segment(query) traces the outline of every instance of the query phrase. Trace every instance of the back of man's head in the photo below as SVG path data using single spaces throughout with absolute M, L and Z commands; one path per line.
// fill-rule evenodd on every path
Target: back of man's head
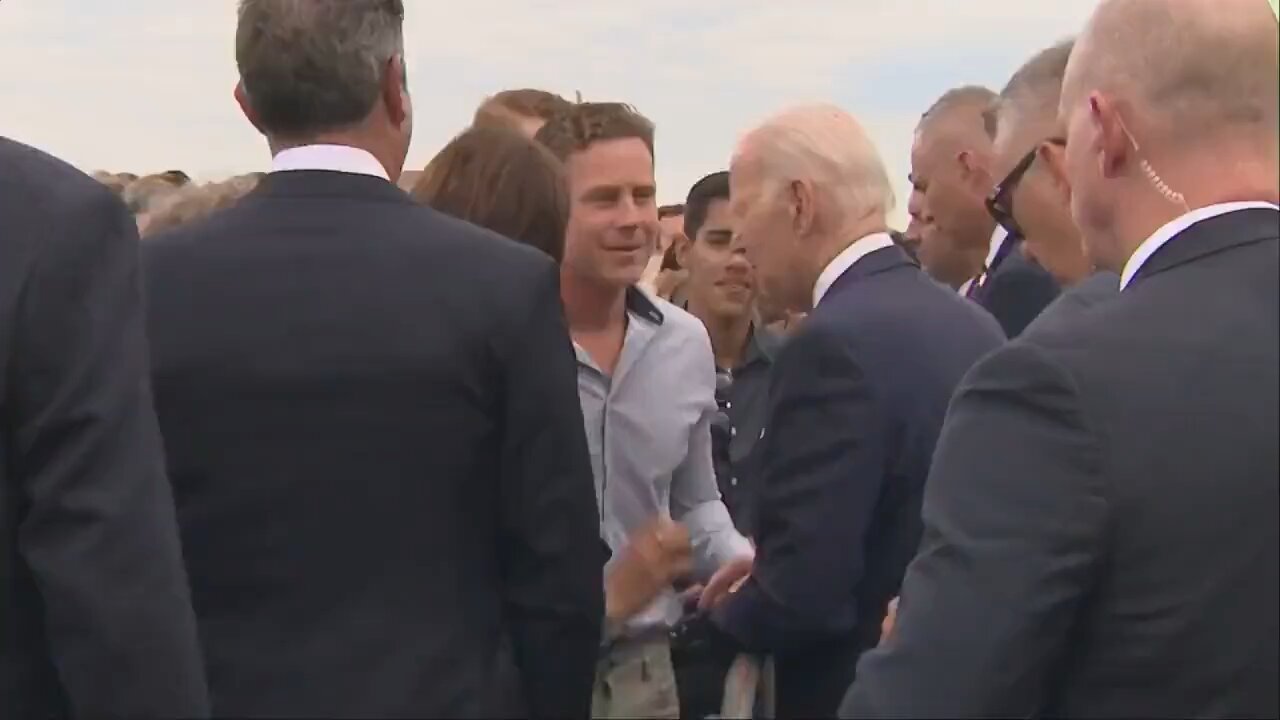
M 480 105 L 475 114 L 473 124 L 479 126 L 495 124 L 509 125 L 513 123 L 519 125 L 526 121 L 544 123 L 558 114 L 564 113 L 572 107 L 572 103 L 557 94 L 539 89 L 523 88 L 502 91 L 488 98 Z
M 706 176 L 694 184 L 688 194 L 684 207 L 684 234 L 692 240 L 696 240 L 698 233 L 706 222 L 709 210 L 714 201 L 728 201 L 730 197 L 730 177 L 728 171 L 719 171 Z
M 403 55 L 404 0 L 240 0 L 235 52 L 243 91 L 262 131 L 269 136 L 299 140 L 354 127 L 367 118 L 378 103 L 390 59 Z
M 991 112 L 998 100 L 997 94 L 985 87 L 974 85 L 967 85 L 947 91 L 922 115 L 916 132 L 921 133 L 945 130 L 952 132 L 961 132 L 967 137 L 975 137 L 977 130 L 985 131 L 989 139 L 994 136 Z
M 1259 0 L 1107 0 L 1100 5 L 1082 35 L 1072 59 L 1062 99 L 1063 105 L 1083 102 L 1091 91 L 1101 91 L 1137 106 L 1148 139 L 1162 139 L 1179 148 L 1231 138 L 1265 141 L 1273 154 L 1280 127 L 1280 61 L 1275 18 Z
M 1015 72 L 1000 94 L 996 109 L 996 131 L 1001 120 L 1015 114 L 1040 126 L 1047 122 L 1052 125 L 1056 120 L 1063 81 L 1075 40 L 1065 40 L 1039 52 Z
M 599 103 L 579 103 L 571 105 L 566 111 L 556 114 L 536 133 L 535 139 L 549 149 L 562 161 L 567 161 L 573 153 L 583 152 L 595 142 L 635 138 L 642 141 L 653 156 L 654 150 L 654 125 L 631 106 L 621 103 Z
M 862 126 L 852 115 L 833 105 L 818 104 L 795 107 L 776 115 L 745 137 L 738 150 L 737 161 L 757 162 L 766 182 L 776 188 L 795 181 L 808 181 L 828 198 L 830 207 L 840 218 L 828 218 L 842 223 L 869 216 L 882 220 L 893 208 L 895 200 L 888 174 L 877 150 Z

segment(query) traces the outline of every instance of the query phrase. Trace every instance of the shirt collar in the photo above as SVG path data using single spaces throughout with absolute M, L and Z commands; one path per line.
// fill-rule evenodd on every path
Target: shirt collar
M 984 268 L 988 271 L 993 267 L 996 259 L 999 255 L 1002 247 L 1008 236 L 1008 232 L 1004 227 L 997 224 L 989 243 L 989 251 L 984 262 Z
M 864 257 L 875 251 L 893 246 L 892 237 L 887 233 L 875 233 L 861 238 L 855 241 L 834 258 L 826 267 L 819 276 L 813 291 L 813 306 L 817 306 L 836 281 L 855 264 Z
M 1154 233 L 1141 243 L 1126 263 L 1121 274 L 1120 291 L 1125 290 L 1141 268 L 1157 251 L 1173 238 L 1200 222 L 1233 212 L 1251 209 L 1271 209 L 1280 210 L 1275 204 L 1259 201 L 1247 201 L 1214 204 L 1193 210 L 1175 218 L 1159 228 Z
M 272 172 L 315 170 L 374 176 L 389 181 L 389 175 L 381 163 L 370 153 L 362 149 L 348 146 L 318 144 L 285 149 L 274 156 L 272 166 Z

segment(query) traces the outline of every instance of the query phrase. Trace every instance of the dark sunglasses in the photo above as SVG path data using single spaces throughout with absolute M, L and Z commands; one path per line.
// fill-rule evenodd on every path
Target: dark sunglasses
M 1041 144 L 1039 142 L 1034 148 L 1024 155 L 1004 179 L 1000 182 L 986 199 L 986 207 L 991 216 L 1010 234 L 1021 235 L 1021 231 L 1013 215 L 1013 197 L 1018 185 L 1038 156 Z M 1044 142 L 1061 147 L 1066 147 L 1066 139 L 1056 137 L 1047 139 Z

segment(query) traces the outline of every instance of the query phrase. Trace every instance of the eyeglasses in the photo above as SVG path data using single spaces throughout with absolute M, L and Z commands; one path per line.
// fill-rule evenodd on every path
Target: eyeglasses
M 1013 215 L 1013 197 L 1019 183 L 1035 161 L 1041 145 L 1039 143 L 1022 158 L 986 199 L 986 206 L 990 214 L 998 224 L 1011 234 L 1021 235 L 1021 231 Z M 1066 147 L 1066 138 L 1055 137 L 1043 141 L 1056 146 Z

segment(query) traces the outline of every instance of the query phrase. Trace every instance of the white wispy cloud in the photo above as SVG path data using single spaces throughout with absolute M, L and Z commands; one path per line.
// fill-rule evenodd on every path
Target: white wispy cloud
M 1078 30 L 1096 0 L 1061 0 L 1052 3 L 997 0 L 656 0 L 585 3 L 574 0 L 407 0 L 407 42 L 417 122 L 409 166 L 419 167 L 468 122 L 476 104 L 486 95 L 507 87 L 536 86 L 589 98 L 629 101 L 657 123 L 660 195 L 675 202 L 700 175 L 723 167 L 740 132 L 790 102 L 833 100 L 858 116 L 871 131 L 891 172 L 904 179 L 915 119 L 943 90 L 977 82 L 997 89 L 1028 55 Z M 209 178 L 263 168 L 267 161 L 265 146 L 239 114 L 231 96 L 236 77 L 233 54 L 234 0 L 0 0 L 0 133 L 48 149 L 87 170 L 103 168 L 141 172 L 178 168 Z

